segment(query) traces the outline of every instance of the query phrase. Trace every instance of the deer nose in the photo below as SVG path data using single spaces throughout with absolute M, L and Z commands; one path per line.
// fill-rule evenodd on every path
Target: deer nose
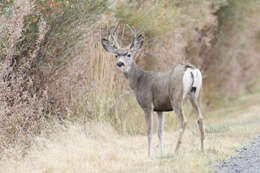
M 117 65 L 119 67 L 124 66 L 124 63 L 122 62 L 118 62 Z

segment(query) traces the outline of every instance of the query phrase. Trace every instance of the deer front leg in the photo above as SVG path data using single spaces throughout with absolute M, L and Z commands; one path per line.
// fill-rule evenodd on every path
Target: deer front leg
M 158 116 L 158 124 L 157 122 L 158 126 L 157 124 L 158 128 L 157 130 L 159 141 L 161 155 L 163 155 L 163 152 L 164 148 L 162 142 L 163 131 L 164 125 L 165 116 L 163 112 L 157 112 Z
M 148 109 L 150 110 L 144 110 L 145 114 L 145 117 L 147 126 L 147 130 L 148 144 L 148 157 L 151 157 L 152 152 L 151 148 L 152 150 L 152 144 L 153 128 L 153 113 L 152 109 Z
M 186 127 L 187 123 L 186 119 L 183 113 L 182 107 L 178 108 L 177 109 L 176 107 L 175 112 L 177 115 L 179 122 L 180 126 L 180 130 L 178 139 L 175 151 L 175 153 L 177 153 L 179 149 L 182 142 L 182 138 Z

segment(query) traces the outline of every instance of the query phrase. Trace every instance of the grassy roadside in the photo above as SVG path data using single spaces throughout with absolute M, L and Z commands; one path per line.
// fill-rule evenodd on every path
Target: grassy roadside
M 25 157 L 17 157 L 17 150 L 13 151 L 9 151 L 8 157 L 4 157 L 0 162 L 0 172 L 34 172 L 32 173 L 41 172 L 47 173 L 62 172 L 116 172 L 153 172 L 196 173 L 210 172 L 211 167 L 221 162 L 230 156 L 235 154 L 234 149 L 247 144 L 255 135 L 260 133 L 260 117 L 258 116 L 260 100 L 260 92 L 255 92 L 252 94 L 246 95 L 237 100 L 229 106 L 220 110 L 208 113 L 206 120 L 206 151 L 203 155 L 199 150 L 199 132 L 194 118 L 190 118 L 188 128 L 185 134 L 181 151 L 178 155 L 174 155 L 174 149 L 177 137 L 177 131 L 173 130 L 167 131 L 164 135 L 165 155 L 160 157 L 157 135 L 154 135 L 153 142 L 153 155 L 151 159 L 147 159 L 147 143 L 146 136 L 141 135 L 135 136 L 118 136 L 111 126 L 105 123 L 89 123 L 84 125 L 77 123 L 67 123 L 66 127 L 56 124 L 55 129 L 36 139 L 33 146 Z M 14 158 L 11 152 L 16 153 Z

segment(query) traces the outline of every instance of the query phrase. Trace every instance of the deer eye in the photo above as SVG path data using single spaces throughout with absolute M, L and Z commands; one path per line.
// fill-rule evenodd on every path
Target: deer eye
M 115 58 L 118 58 L 118 55 L 115 55 Z
M 130 57 L 131 55 L 132 54 L 128 54 L 127 57 Z

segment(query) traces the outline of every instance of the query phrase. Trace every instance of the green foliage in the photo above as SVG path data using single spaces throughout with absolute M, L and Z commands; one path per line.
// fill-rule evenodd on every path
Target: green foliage
M 15 53 L 17 64 L 18 65 L 19 65 L 19 61 L 25 58 L 24 61 L 26 61 L 26 57 L 27 57 L 31 56 L 29 54 L 35 50 L 36 42 L 38 38 L 39 34 L 39 24 L 38 26 L 40 16 L 36 15 L 28 15 L 30 16 L 25 16 L 23 29 L 22 32 L 22 39 L 17 43 Z
M 0 35 L 0 61 L 4 59 L 7 53 L 8 43 L 8 36 L 9 38 L 8 29 L 8 23 L 12 15 L 12 10 L 13 0 L 3 0 L 5 1 L 0 1 Z
M 209 134 L 216 133 L 221 133 L 228 132 L 230 130 L 229 126 L 225 125 L 221 125 L 219 126 L 215 126 L 217 127 L 211 126 L 207 127 L 205 130 L 206 133 L 211 133 Z
M 173 4 L 176 6 L 183 6 L 196 5 L 194 4 L 200 5 L 204 3 L 210 3 L 215 6 L 218 7 L 220 7 L 225 5 L 229 2 L 226 2 L 229 0 L 174 0 Z
M 68 17 L 78 17 L 75 19 L 79 19 L 81 17 L 85 17 L 91 15 L 99 15 L 105 8 L 106 10 L 107 2 L 108 1 L 102 0 L 55 0 L 51 1 L 47 0 L 40 0 L 42 1 L 37 1 L 37 5 L 41 12 L 43 14 L 50 20 L 52 19 L 51 18 L 56 16 L 61 15 Z
M 134 1 L 130 3 L 128 2 L 123 3 L 116 9 L 115 14 L 116 18 L 118 19 L 121 24 L 129 24 L 134 26 L 139 30 L 143 31 L 148 39 L 150 39 L 156 36 L 160 37 L 161 35 L 166 34 L 170 31 L 174 24 L 174 20 L 177 16 L 177 12 L 175 8 L 171 7 L 166 7 L 162 6 L 165 4 L 160 3 L 158 7 L 152 6 L 147 6 L 142 8 L 138 8 L 137 3 Z
M 260 8 L 255 4 L 260 3 L 256 0 L 250 0 L 246 1 L 242 0 L 226 0 L 226 4 L 225 2 L 218 11 L 217 13 L 219 25 L 219 27 L 225 25 L 225 27 L 232 27 L 233 25 L 237 25 L 236 27 L 238 31 L 240 31 L 242 27 L 243 21 L 245 19 L 252 13 L 256 12 Z
M 5 13 L 9 11 L 9 9 L 13 4 L 13 0 L 2 0 L 4 1 L 0 1 L 0 15 L 4 15 Z
M 37 1 L 38 8 L 42 10 L 39 11 L 46 17 L 50 29 L 47 35 L 46 42 L 43 48 L 42 56 L 42 62 L 54 64 L 58 65 L 63 62 L 67 57 L 72 56 L 75 52 L 75 50 L 79 51 L 80 45 L 86 38 L 84 36 L 85 31 L 80 29 L 80 26 L 88 26 L 99 20 L 99 16 L 107 9 L 107 0 L 72 0 L 68 1 L 64 0 L 58 0 L 54 1 L 50 4 L 48 0 L 43 0 L 38 2 Z M 48 51 L 48 54 L 45 52 Z M 54 59 L 51 57 L 55 57 Z

